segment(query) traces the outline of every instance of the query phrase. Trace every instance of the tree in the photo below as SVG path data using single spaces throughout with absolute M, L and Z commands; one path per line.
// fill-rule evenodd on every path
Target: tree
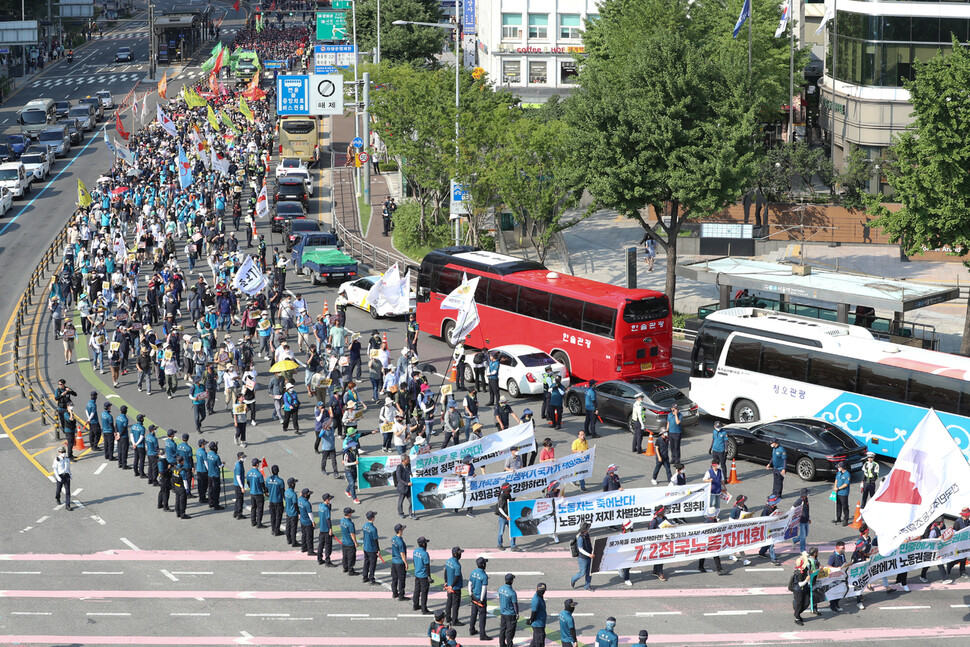
M 445 40 L 446 29 L 434 27 L 403 25 L 392 25 L 395 20 L 436 23 L 443 21 L 439 2 L 435 0 L 380 0 L 381 18 L 381 59 L 392 63 L 411 63 L 436 66 L 436 57 L 442 50 Z M 377 43 L 377 0 L 358 0 L 357 5 L 357 33 L 358 45 L 362 51 L 375 50 Z M 350 19 L 348 15 L 348 29 L 350 29 Z
M 493 158 L 488 174 L 503 202 L 523 225 L 526 235 L 543 263 L 554 235 L 577 223 L 581 219 L 563 220 L 564 212 L 578 202 L 578 196 L 566 180 L 566 168 L 569 163 L 568 133 L 566 124 L 557 120 L 546 121 L 530 118 L 521 118 L 505 131 L 500 147 Z
M 906 254 L 919 254 L 927 250 L 946 248 L 953 254 L 965 257 L 970 248 L 970 138 L 970 54 L 954 37 L 951 51 L 944 57 L 941 52 L 924 64 L 917 63 L 914 81 L 906 84 L 915 115 L 914 124 L 896 138 L 890 149 L 891 158 L 887 163 L 888 180 L 903 208 L 893 214 L 882 208 L 874 224 L 883 228 L 894 242 L 900 242 Z M 970 302 L 969 300 L 960 353 L 970 353 Z M 963 264 L 970 269 L 970 261 Z
M 747 43 L 729 38 L 734 21 L 718 3 L 659 0 L 614 0 L 601 4 L 600 20 L 586 25 L 584 62 L 577 89 L 567 101 L 567 122 L 572 126 L 569 139 L 573 151 L 572 180 L 577 189 L 586 188 L 594 198 L 594 206 L 614 209 L 635 220 L 667 251 L 666 293 L 673 304 L 676 285 L 677 237 L 686 220 L 716 213 L 737 199 L 750 183 L 756 117 L 770 104 L 787 95 L 788 44 L 771 43 L 774 26 L 763 20 L 755 25 L 755 65 L 750 83 L 747 71 Z M 778 9 L 774 2 L 757 2 L 767 16 Z
M 867 202 L 864 196 L 868 195 L 868 187 L 873 175 L 875 162 L 867 157 L 861 149 L 855 149 L 847 156 L 843 169 L 835 175 L 835 183 L 838 189 L 836 200 L 840 205 L 852 211 L 864 209 Z

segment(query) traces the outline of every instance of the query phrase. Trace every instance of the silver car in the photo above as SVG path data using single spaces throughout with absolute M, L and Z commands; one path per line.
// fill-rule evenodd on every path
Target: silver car
M 86 132 L 94 129 L 97 123 L 97 119 L 94 107 L 90 104 L 79 104 L 71 108 L 68 116 L 75 118 L 79 121 L 82 130 Z
M 39 134 L 38 141 L 41 145 L 45 144 L 54 152 L 55 156 L 62 157 L 67 155 L 71 149 L 71 139 L 70 132 L 66 124 L 59 124 L 47 128 Z

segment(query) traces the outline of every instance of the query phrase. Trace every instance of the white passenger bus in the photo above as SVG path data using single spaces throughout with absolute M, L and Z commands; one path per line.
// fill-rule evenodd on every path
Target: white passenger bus
M 878 341 L 865 328 L 754 308 L 732 308 L 710 314 L 699 328 L 691 356 L 690 398 L 710 415 L 741 422 L 799 416 L 817 416 L 840 426 L 877 454 L 896 458 L 908 434 L 917 426 L 929 408 L 934 408 L 966 456 L 970 456 L 970 358 Z

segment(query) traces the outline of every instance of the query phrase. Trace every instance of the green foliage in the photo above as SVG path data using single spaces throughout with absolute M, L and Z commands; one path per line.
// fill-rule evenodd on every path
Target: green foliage
M 867 157 L 861 149 L 854 149 L 845 160 L 844 168 L 837 175 L 835 180 L 839 190 L 837 197 L 838 203 L 850 210 L 863 210 L 867 203 L 868 188 L 873 177 L 875 162 Z
M 404 25 L 392 25 L 395 20 L 436 23 L 444 20 L 437 0 L 380 0 L 381 18 L 381 60 L 395 63 L 410 63 L 433 66 L 444 45 L 446 30 L 435 27 Z M 361 51 L 372 50 L 377 46 L 377 29 L 376 24 L 377 0 L 357 0 L 357 37 Z
M 810 200 L 814 200 L 817 194 L 812 180 L 817 177 L 827 186 L 831 187 L 835 181 L 834 166 L 823 148 L 813 148 L 802 142 L 794 142 L 770 149 L 760 156 L 754 167 L 754 176 L 755 186 L 760 189 L 769 201 L 795 201 L 794 190 L 794 179 L 798 178 L 801 182 L 800 186 L 809 192 Z
M 453 233 L 447 221 L 441 223 L 429 225 L 423 235 L 420 230 L 421 218 L 421 208 L 415 201 L 407 201 L 402 203 L 394 213 L 394 229 L 392 233 L 392 238 L 395 248 L 403 254 L 419 262 L 430 250 L 452 244 Z

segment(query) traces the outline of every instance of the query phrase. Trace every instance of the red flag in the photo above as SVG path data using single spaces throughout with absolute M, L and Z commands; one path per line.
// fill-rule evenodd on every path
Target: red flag
M 234 11 L 239 12 L 240 10 L 240 0 L 236 0 L 233 5 L 233 7 Z
M 275 0 L 273 0 L 270 7 L 270 11 L 274 11 L 276 7 L 276 3 Z
M 222 48 L 219 53 L 214 64 L 214 67 L 212 71 L 215 75 L 218 75 L 223 66 L 223 62 L 224 58 L 225 48 Z
M 129 137 L 129 133 L 124 130 L 121 119 L 119 110 L 116 114 L 116 130 L 123 140 L 127 141 Z

